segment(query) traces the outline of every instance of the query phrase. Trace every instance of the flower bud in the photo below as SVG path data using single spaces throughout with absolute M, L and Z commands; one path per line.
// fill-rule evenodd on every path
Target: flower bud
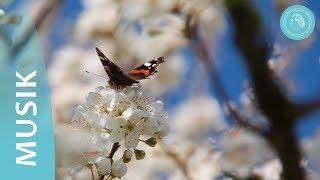
M 96 161 L 96 165 L 98 172 L 99 175 L 106 175 L 110 173 L 111 171 L 111 159 L 109 158 L 104 158 L 100 159 L 97 163 Z
M 146 144 L 152 147 L 155 147 L 157 143 L 156 139 L 153 137 L 152 137 L 145 141 Z
M 128 149 L 124 151 L 123 158 L 124 163 L 126 163 L 130 162 L 132 157 L 133 153 L 130 149 Z
M 131 160 L 131 158 L 123 158 L 123 162 L 125 163 L 129 163 Z
M 134 152 L 137 160 L 140 160 L 144 158 L 145 156 L 145 152 L 142 150 L 140 150 L 134 149 Z
M 113 176 L 120 178 L 126 174 L 127 172 L 127 167 L 125 163 L 124 164 L 123 160 L 120 159 L 120 160 L 115 161 L 112 165 L 111 172 Z
M 168 124 L 166 122 L 164 125 L 163 123 L 160 127 L 160 131 L 158 133 L 159 137 L 164 137 L 168 135 L 170 131 L 170 128 Z
M 126 158 L 131 158 L 133 154 L 133 153 L 130 149 L 126 149 L 124 152 L 123 157 Z

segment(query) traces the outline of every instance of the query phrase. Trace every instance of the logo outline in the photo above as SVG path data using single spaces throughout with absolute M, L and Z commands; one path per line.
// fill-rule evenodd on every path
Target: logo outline
M 280 20 L 280 27 L 284 35 L 293 40 L 302 40 L 310 36 L 314 30 L 315 26 L 315 17 L 312 11 L 306 7 L 301 5 L 292 5 L 287 8 L 282 14 Z M 298 28 L 293 26 L 298 26 Z

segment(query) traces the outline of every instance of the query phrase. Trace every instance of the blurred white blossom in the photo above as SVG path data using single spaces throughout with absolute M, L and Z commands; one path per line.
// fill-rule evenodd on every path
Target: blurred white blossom
M 288 44 L 284 44 L 276 43 L 274 44 L 272 57 L 268 60 L 268 65 L 270 69 L 274 74 L 275 78 L 281 82 L 286 88 L 286 90 L 290 93 L 294 92 L 296 90 L 294 85 L 295 83 L 288 77 L 287 72 L 289 72 L 290 68 L 292 68 L 295 63 L 297 54 L 307 48 L 314 42 L 314 38 L 308 38 L 308 39 L 296 43 Z
M 194 143 L 198 143 L 204 140 L 205 137 L 208 137 L 210 132 L 218 132 L 222 130 L 227 127 L 226 123 L 224 122 L 220 107 L 217 101 L 213 98 L 209 96 L 204 96 L 202 97 L 194 97 L 185 102 L 177 109 L 173 113 L 173 117 L 172 119 L 173 123 L 173 127 L 179 137 L 178 139 L 186 139 L 189 141 L 193 141 Z
M 236 104 L 234 108 L 235 109 L 242 113 L 241 114 L 244 119 L 247 119 L 247 122 L 262 129 L 268 130 L 269 128 L 269 122 L 261 112 L 259 108 L 257 108 L 257 106 L 256 97 L 255 97 L 252 89 L 251 88 L 247 88 L 240 96 L 239 100 L 240 102 L 240 107 L 236 107 Z
M 319 168 L 320 166 L 320 153 L 319 155 L 320 149 L 320 135 L 319 130 L 316 134 L 309 138 L 304 140 L 302 143 L 304 150 L 306 154 L 306 156 L 309 162 L 311 169 L 314 169 L 318 171 L 320 170 Z
M 129 169 L 128 174 L 123 178 L 136 180 L 145 179 L 156 180 L 162 177 L 166 177 L 166 179 L 173 180 L 184 180 L 188 178 L 196 180 L 200 178 L 206 180 L 215 179 L 219 174 L 220 171 L 218 157 L 219 159 L 220 154 L 219 152 L 215 152 L 210 146 L 206 145 L 201 146 L 201 148 L 196 148 L 192 149 L 188 148 L 184 149 L 180 145 L 168 146 L 164 146 L 162 147 L 158 146 L 151 151 L 147 151 L 148 156 L 142 161 L 137 162 L 131 166 L 129 164 Z M 143 173 L 139 170 L 144 169 Z
M 52 92 L 52 100 L 54 112 L 55 120 L 59 122 L 66 122 L 71 118 L 74 106 L 83 103 L 83 98 L 87 93 L 87 92 L 96 87 L 107 82 L 107 80 L 99 77 L 95 77 L 85 72 L 87 70 L 97 74 L 101 74 L 105 73 L 97 58 L 94 50 L 84 50 L 78 47 L 70 45 L 63 48 L 57 51 L 55 55 L 48 71 L 49 81 L 51 86 Z
M 0 8 L 0 18 L 1 18 L 5 15 L 5 11 Z
M 220 139 L 219 143 L 222 149 L 222 155 L 220 159 L 220 164 L 222 171 L 230 173 L 238 177 L 242 177 L 243 178 L 247 177 L 252 174 L 252 172 L 255 166 L 269 159 L 273 158 L 274 154 L 267 144 L 263 138 L 258 136 L 253 133 L 243 129 L 232 129 L 227 133 Z
M 258 175 L 264 179 L 280 180 L 281 179 L 282 167 L 282 166 L 279 160 L 278 159 L 274 159 L 269 161 L 268 161 L 259 166 L 255 167 L 253 172 Z
M 77 31 L 77 35 L 80 40 L 86 40 L 90 38 L 89 34 L 90 35 L 94 36 L 111 34 L 115 29 L 120 20 L 120 16 L 118 14 L 119 10 L 119 6 L 115 4 L 110 4 L 107 6 L 98 5 L 91 7 L 90 7 L 84 11 L 83 12 L 79 18 L 79 20 L 76 27 Z

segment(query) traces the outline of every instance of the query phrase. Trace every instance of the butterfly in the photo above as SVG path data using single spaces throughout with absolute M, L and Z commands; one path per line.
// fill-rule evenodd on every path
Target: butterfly
M 109 78 L 109 85 L 114 88 L 119 89 L 123 88 L 127 86 L 131 86 L 134 84 L 139 83 L 139 80 L 145 79 L 149 79 L 149 77 L 157 72 L 157 68 L 160 64 L 164 62 L 164 57 L 160 57 L 148 62 L 133 69 L 128 72 L 128 74 L 123 71 L 122 69 L 112 62 L 96 47 L 96 51 L 105 70 Z

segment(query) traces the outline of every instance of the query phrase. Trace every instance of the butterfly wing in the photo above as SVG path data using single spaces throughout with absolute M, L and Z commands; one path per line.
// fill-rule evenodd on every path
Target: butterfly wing
M 157 68 L 159 65 L 160 64 L 164 62 L 164 57 L 160 57 L 156 59 L 155 59 L 137 67 L 129 71 L 129 74 L 133 79 L 138 80 L 145 79 L 157 72 Z
M 139 82 L 133 79 L 129 76 L 124 73 L 123 70 L 113 63 L 97 48 L 96 47 L 96 51 L 106 72 L 109 77 L 110 80 L 109 81 L 110 85 L 115 85 L 118 87 L 126 86 L 130 86 L 134 84 Z

